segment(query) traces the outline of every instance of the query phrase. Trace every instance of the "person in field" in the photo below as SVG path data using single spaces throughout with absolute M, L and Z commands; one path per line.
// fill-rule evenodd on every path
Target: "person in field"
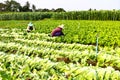
M 27 32 L 29 32 L 33 30 L 35 30 L 34 25 L 30 22 L 27 27 Z
M 64 25 L 62 24 L 60 25 L 54 29 L 51 33 L 51 34 L 52 37 L 57 36 L 61 36 L 65 34 L 62 32 L 62 31 L 64 27 Z

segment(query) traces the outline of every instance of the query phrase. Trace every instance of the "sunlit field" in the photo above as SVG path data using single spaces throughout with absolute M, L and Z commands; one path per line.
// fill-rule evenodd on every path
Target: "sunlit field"
M 7 80 L 5 79 L 12 80 L 40 80 L 38 79 L 45 80 L 120 80 L 120 30 L 120 21 L 105 21 L 95 20 L 97 21 L 91 20 L 59 20 L 46 19 L 42 20 L 34 21 L 27 20 L 29 21 L 21 20 L 0 21 L 0 75 L 0 79 Z M 64 29 L 63 31 L 65 35 L 64 36 L 56 37 L 51 37 L 47 35 L 50 34 L 52 30 L 60 24 L 65 24 Z M 35 30 L 29 33 L 26 32 L 27 25 L 30 21 L 31 22 L 35 25 Z M 96 41 L 98 38 L 98 54 L 96 51 L 96 47 L 97 42 Z

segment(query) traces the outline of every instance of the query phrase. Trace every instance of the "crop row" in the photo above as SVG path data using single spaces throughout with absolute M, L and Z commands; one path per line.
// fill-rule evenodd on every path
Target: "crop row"
M 120 20 L 119 15 L 120 17 L 119 13 L 120 15 L 120 11 L 118 10 L 111 11 L 105 10 L 98 11 L 96 10 L 92 11 L 94 10 L 89 10 L 91 11 L 78 11 L 62 12 L 33 12 L 35 13 L 31 12 L 29 12 L 23 13 L 25 12 L 21 13 L 8 13 L 0 14 L 0 20 L 41 20 L 46 18 L 50 18 L 60 20 L 58 19 L 65 20 Z
M 0 79 L 27 79 L 31 79 L 36 80 L 40 79 L 44 80 L 48 79 L 49 80 L 59 80 L 57 79 L 66 80 L 70 79 L 69 80 L 73 79 L 78 80 L 82 79 L 83 80 L 110 80 L 119 80 L 120 78 L 120 62 L 120 48 L 118 47 L 114 49 L 111 47 L 112 48 L 107 47 L 101 48 L 103 47 L 99 47 L 99 51 L 97 55 L 96 54 L 95 50 L 95 46 L 85 45 L 73 43 L 73 44 L 54 42 L 58 38 L 49 37 L 47 34 L 43 33 L 31 32 L 33 33 L 27 33 L 23 30 L 19 29 L 13 29 L 9 30 L 5 29 L 1 29 L 0 32 L 0 66 Z
M 61 24 L 63 24 L 65 25 L 63 31 L 65 35 L 65 36 L 58 37 L 53 39 L 49 37 L 51 39 L 46 39 L 49 41 L 54 40 L 54 42 L 59 42 L 68 43 L 72 44 L 70 43 L 77 43 L 89 45 L 95 45 L 96 43 L 96 36 L 97 36 L 99 40 L 98 39 L 99 46 L 103 46 L 103 47 L 105 46 L 112 47 L 116 48 L 114 47 L 119 47 L 120 45 L 120 30 L 119 32 L 120 26 L 119 27 L 120 22 L 118 21 L 86 21 L 80 20 L 82 21 L 76 20 L 61 20 L 63 21 L 59 20 L 42 20 L 40 21 L 33 21 L 33 23 L 35 26 L 36 30 L 31 32 L 38 34 L 36 33 L 45 33 L 47 37 L 49 35 L 54 28 Z M 11 29 L 12 28 L 22 29 L 21 30 L 20 32 L 24 32 L 22 34 L 27 36 L 25 38 L 33 39 L 38 38 L 38 37 L 36 37 L 40 35 L 34 35 L 28 36 L 29 34 L 25 32 L 26 27 L 28 23 L 28 21 L 0 21 L 0 26 L 4 28 L 10 28 L 11 31 L 8 31 L 10 32 L 8 33 L 13 32 Z M 13 31 L 17 33 L 19 32 L 19 30 L 15 30 Z M 39 37 L 39 38 L 40 39 L 45 39 L 45 37 Z
M 84 45 L 73 43 L 74 44 L 59 43 L 54 42 L 55 38 L 53 38 L 46 35 L 48 34 L 41 33 L 43 34 L 37 33 L 30 33 L 26 35 L 25 36 L 23 32 L 16 31 L 18 32 L 4 33 L 2 33 L 1 36 L 2 38 L 0 39 L 4 39 L 5 37 L 9 37 L 7 41 L 7 42 L 10 41 L 10 42 L 13 41 L 14 42 L 15 41 L 20 42 L 24 44 L 24 43 L 28 43 L 30 45 L 40 46 L 47 47 L 51 48 L 51 47 L 55 49 L 59 48 L 57 49 L 60 49 L 58 50 L 66 48 L 67 49 L 72 49 L 81 50 L 90 49 L 88 50 L 92 49 L 95 50 L 95 46 L 89 46 L 91 45 L 87 46 L 89 45 Z M 104 51 L 108 50 L 107 51 L 109 50 L 110 51 L 114 49 L 111 47 L 110 49 L 106 47 L 102 48 L 99 47 L 100 50 Z M 116 50 L 117 52 L 111 54 L 117 54 L 115 53 L 119 54 L 119 48 L 116 48 Z M 10 37 L 14 37 L 14 38 L 10 40 Z M 5 41 L 7 40 L 2 40 Z M 111 52 L 107 52 L 109 53 Z
M 2 41 L 7 41 L 7 42 L 11 41 L 9 42 L 13 41 L 11 42 L 17 41 L 18 42 L 19 41 L 24 43 L 28 43 L 32 45 L 37 45 L 35 46 L 39 45 L 37 46 L 41 45 L 44 46 L 42 45 L 54 48 L 60 48 L 58 49 L 63 48 L 65 48 L 74 49 L 80 50 L 83 49 L 81 50 L 86 49 L 93 49 L 94 51 L 95 47 L 96 46 L 86 45 L 78 44 L 74 43 L 70 44 L 66 43 L 59 43 L 57 42 L 56 44 L 55 40 L 58 38 L 56 37 L 49 37 L 47 34 L 43 33 L 37 33 L 39 32 L 35 33 L 25 33 L 23 32 L 19 29 L 12 29 L 12 31 L 8 30 L 10 31 L 3 29 L 1 31 L 1 35 L 0 36 Z M 108 51 L 113 50 L 113 47 L 109 48 L 111 47 L 107 48 L 108 47 L 101 48 L 99 45 L 99 49 L 102 50 L 107 50 Z M 117 50 L 120 48 L 116 48 Z M 118 50 L 117 54 L 119 52 Z
M 102 68 L 89 66 L 90 67 L 82 67 L 78 65 L 72 64 L 74 63 L 66 64 L 62 62 L 52 62 L 47 59 L 41 59 L 38 57 L 31 57 L 15 54 L 8 54 L 1 52 L 0 53 L 0 64 L 1 64 L 0 68 L 1 76 L 0 78 L 3 79 L 36 79 L 34 80 L 41 79 L 45 80 L 48 79 L 53 79 L 51 80 L 58 79 L 65 79 L 63 80 L 72 79 L 83 79 L 92 80 L 90 79 L 99 80 L 109 79 L 114 80 L 119 80 L 120 78 L 120 72 L 118 71 L 116 71 L 111 67 Z M 3 73 L 5 74 L 2 74 Z
M 4 42 L 5 41 L 10 42 L 8 41 L 12 42 L 10 41 L 15 42 L 13 41 L 19 42 L 24 44 L 26 43 L 30 45 L 38 46 L 51 48 L 52 47 L 54 49 L 59 49 L 57 50 L 64 49 L 68 49 L 66 50 L 70 49 L 74 50 L 74 49 L 78 51 L 79 50 L 86 50 L 84 49 L 92 50 L 90 49 L 95 50 L 95 47 L 94 46 L 77 44 L 73 43 L 74 44 L 59 43 L 54 42 L 55 38 L 50 37 L 43 33 L 44 34 L 36 33 L 30 33 L 26 35 L 24 35 L 24 33 L 20 31 L 19 30 L 21 29 L 16 30 L 14 29 L 13 28 L 11 33 L 7 33 L 5 32 L 6 33 L 1 33 L 1 40 L 2 38 Z M 117 48 L 116 47 L 115 52 L 112 47 L 110 48 L 106 48 L 108 47 L 100 48 L 99 46 L 100 51 L 107 51 L 107 53 L 114 54 L 119 54 L 120 52 L 119 53 L 119 48 Z M 8 37 L 9 37 L 7 41 L 7 38 L 6 40 L 3 38 Z M 10 39 L 11 37 L 15 37 L 11 39 Z M 4 31 L 4 29 L 2 30 Z M 50 39 L 50 43 L 49 41 Z M 22 38 L 24 39 L 21 39 Z
M 31 45 L 32 46 L 24 45 L 23 45 L 19 43 L 17 43 L 19 44 L 15 43 L 10 42 L 12 43 L 6 43 L 0 42 L 1 46 L 0 45 L 0 50 L 6 52 L 14 54 L 15 53 L 23 54 L 31 56 L 38 56 L 44 58 L 49 58 L 54 61 L 57 61 L 57 58 L 64 57 L 62 58 L 67 58 L 67 57 L 71 60 L 69 61 L 75 62 L 82 61 L 80 62 L 85 63 L 83 62 L 87 60 L 83 60 L 89 58 L 90 56 L 94 58 L 95 57 L 95 53 L 91 50 L 92 51 L 86 50 L 84 51 L 70 50 L 67 51 L 66 49 L 56 49 L 56 50 L 52 48 L 44 47 L 41 46 L 35 47 Z M 87 58 L 84 58 L 85 57 Z
M 120 58 L 118 55 L 118 54 L 111 55 L 106 52 L 102 52 L 98 53 L 97 58 L 96 60 L 96 55 L 95 51 L 89 50 L 85 49 L 87 50 L 76 51 L 78 50 L 68 50 L 68 51 L 65 49 L 56 50 L 51 48 L 45 47 L 41 47 L 37 46 L 39 47 L 30 46 L 22 45 L 18 43 L 19 44 L 15 43 L 6 43 L 0 42 L 1 46 L 0 45 L 0 50 L 8 53 L 17 54 L 22 54 L 30 56 L 36 56 L 46 59 L 44 58 L 49 58 L 51 60 L 55 62 L 58 61 L 63 61 L 67 63 L 71 63 L 70 62 L 74 63 L 78 63 L 83 66 L 87 66 L 91 65 L 95 66 L 104 67 L 111 66 L 117 70 L 120 70 L 119 58 Z
M 41 33 L 31 33 L 24 35 L 24 33 L 20 32 L 13 32 L 9 33 L 1 33 L 0 37 L 1 35 L 1 38 L 5 38 L 8 37 L 8 38 L 12 37 L 14 38 L 10 40 L 9 38 L 8 41 L 13 41 L 13 42 L 15 41 L 19 42 L 28 43 L 31 45 L 37 45 L 35 46 L 40 45 L 41 47 L 41 45 L 54 48 L 60 48 L 58 49 L 62 48 L 65 49 L 63 48 L 74 49 L 80 50 L 91 49 L 95 49 L 95 47 L 91 45 L 85 45 L 73 43 L 74 44 L 62 43 L 57 43 L 53 41 L 55 41 L 55 37 L 53 37 L 53 38 L 48 36 L 47 34 Z
M 25 30 L 17 29 L 7 30 L 1 29 L 0 32 L 1 36 L 0 34 L 1 38 L 5 37 L 4 38 L 10 38 L 11 37 L 15 39 L 16 38 L 30 39 L 36 39 L 48 41 L 55 41 L 55 38 L 49 37 L 48 34 L 42 33 L 37 33 L 39 32 L 33 33 L 26 33 Z M 10 39 L 8 39 L 8 40 L 9 40 Z

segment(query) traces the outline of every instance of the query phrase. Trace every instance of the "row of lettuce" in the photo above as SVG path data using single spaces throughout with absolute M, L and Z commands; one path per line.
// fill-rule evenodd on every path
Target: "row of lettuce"
M 120 45 L 120 25 L 119 27 L 120 22 L 118 21 L 97 21 L 75 20 L 61 20 L 63 21 L 59 20 L 43 20 L 39 21 L 32 21 L 34 25 L 36 30 L 32 32 L 44 33 L 47 34 L 47 35 L 51 33 L 52 30 L 56 27 L 61 24 L 64 24 L 65 25 L 63 30 L 63 34 L 64 32 L 65 36 L 58 37 L 53 40 L 56 42 L 73 43 L 77 43 L 89 45 L 96 45 L 96 38 L 98 38 L 98 45 L 101 46 L 115 47 L 119 47 Z M 0 21 L 0 27 L 3 28 L 10 28 L 8 29 L 16 28 L 21 29 L 24 33 L 25 34 L 26 34 L 25 30 L 29 21 L 16 21 L 12 20 L 14 21 Z M 35 38 L 37 37 L 33 35 L 31 38 Z M 49 42 L 52 38 L 49 40 L 48 38 Z
M 57 43 L 53 41 L 58 37 L 53 38 L 48 36 L 44 33 L 36 33 L 34 32 L 25 34 L 22 29 L 0 29 L 0 45 L 1 43 L 0 50 L 0 65 L 1 63 L 0 70 L 0 79 L 33 79 L 38 80 L 40 79 L 44 80 L 48 79 L 53 80 L 59 80 L 57 79 L 66 80 L 70 79 L 80 80 L 78 79 L 86 80 L 84 79 L 90 80 L 94 79 L 95 80 L 104 80 L 108 79 L 115 80 L 119 80 L 120 78 L 120 62 L 120 48 L 114 48 L 116 49 L 105 47 L 103 48 L 99 47 L 99 52 L 96 57 L 95 48 L 95 46 L 85 45 L 73 43 L 74 44 L 61 43 Z M 35 36 L 36 38 L 32 37 Z
M 94 10 L 95 11 L 78 11 L 62 12 L 28 12 L 24 13 L 26 12 L 22 12 L 8 13 L 0 14 L 0 20 L 41 20 L 46 18 L 50 18 L 60 20 L 120 20 L 120 10 L 111 10 L 113 11 L 106 10 L 102 10 L 98 11 Z
M 7 52 L 14 53 L 20 53 L 28 55 L 37 56 L 44 58 L 49 56 L 51 55 L 55 55 L 50 57 L 51 60 L 56 61 L 57 58 L 54 58 L 55 56 L 59 58 L 60 57 L 66 57 L 66 55 L 69 59 L 69 61 L 74 63 L 75 61 L 75 63 L 80 62 L 84 63 L 87 59 L 95 60 L 96 59 L 95 50 L 96 47 L 91 45 L 92 46 L 77 44 L 70 44 L 60 43 L 56 43 L 55 44 L 54 39 L 49 38 L 46 34 L 32 33 L 28 33 L 30 34 L 25 35 L 21 32 L 17 34 L 15 33 L 17 32 L 13 32 L 8 34 L 4 33 L 1 34 L 1 38 L 2 38 L 0 43 L 1 45 L 0 50 Z M 99 53 L 97 54 L 102 55 L 102 58 L 97 57 L 100 58 L 97 60 L 103 63 L 107 63 L 107 65 L 115 66 L 119 67 L 118 61 L 119 63 L 120 49 L 118 48 L 114 48 L 116 49 L 110 48 L 105 47 L 103 48 L 99 47 Z M 35 36 L 37 36 L 37 38 L 30 38 L 34 35 Z M 105 65 L 103 64 L 97 64 L 103 66 Z M 51 41 L 48 41 L 48 39 L 51 39 Z M 117 57 L 118 55 L 118 59 L 117 61 Z M 106 57 L 108 58 L 110 59 L 106 59 Z M 40 37 L 45 37 L 43 38 Z M 103 55 L 104 53 L 104 57 Z M 87 64 L 86 62 L 85 64 Z M 13 38 L 10 38 L 11 37 Z M 47 39 L 44 39 L 45 38 Z
M 7 80 L 5 79 L 11 80 L 22 79 L 29 80 L 33 79 L 34 80 L 40 80 L 38 79 L 47 80 L 69 80 L 73 79 L 77 80 L 81 79 L 84 80 L 88 79 L 87 80 L 119 80 L 120 78 L 120 73 L 119 71 L 115 71 L 112 67 L 108 67 L 104 68 L 91 66 L 79 66 L 81 65 L 71 63 L 67 64 L 63 62 L 52 62 L 48 59 L 42 59 L 38 57 L 31 57 L 23 55 L 14 54 L 9 54 L 2 52 L 0 52 L 0 65 L 1 63 L 0 70 L 0 79 Z
M 69 21 L 64 20 L 60 21 L 62 20 L 43 20 L 45 21 L 36 22 L 36 28 L 38 28 L 38 32 L 43 33 L 50 34 L 52 30 L 60 24 L 64 24 L 65 25 L 63 31 L 65 35 L 66 36 L 62 36 L 55 39 L 55 42 L 73 43 L 77 43 L 89 45 L 96 45 L 96 38 L 98 38 L 98 42 L 99 46 L 103 46 L 116 47 L 120 46 L 120 30 L 119 32 L 120 26 L 119 27 L 120 22 L 118 21 L 91 21 L 81 20 L 83 21 L 79 20 L 67 20 Z

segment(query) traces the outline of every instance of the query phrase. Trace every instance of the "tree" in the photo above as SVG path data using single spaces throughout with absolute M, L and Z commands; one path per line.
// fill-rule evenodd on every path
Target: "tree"
M 11 11 L 16 11 L 14 12 L 19 11 L 21 10 L 19 9 L 21 6 L 18 2 L 11 0 Z
M 45 8 L 41 10 L 43 11 L 41 12 L 49 12 L 50 10 Z
M 42 12 L 42 11 L 41 7 L 40 9 L 35 10 L 38 12 Z
M 30 11 L 30 3 L 27 1 L 25 5 L 23 6 L 22 11 L 26 12 Z
M 97 11 L 97 9 L 94 9 L 94 11 Z
M 88 11 L 92 11 L 91 7 Z
M 32 7 L 32 11 L 35 12 L 36 11 L 36 7 L 33 3 Z
M 20 11 L 20 7 L 21 7 L 20 3 L 17 2 L 13 0 L 9 1 L 7 1 L 9 0 L 5 1 L 5 10 L 8 11 L 16 11 L 14 12 L 19 11 Z
M 53 8 L 52 7 L 51 12 L 55 12 L 55 9 Z
M 6 9 L 5 7 L 6 11 L 11 11 L 11 2 L 7 0 L 6 2 L 5 0 Z
M 0 11 L 5 11 L 5 5 L 6 4 L 0 3 Z
M 66 12 L 63 8 L 59 8 L 54 11 L 56 12 Z

